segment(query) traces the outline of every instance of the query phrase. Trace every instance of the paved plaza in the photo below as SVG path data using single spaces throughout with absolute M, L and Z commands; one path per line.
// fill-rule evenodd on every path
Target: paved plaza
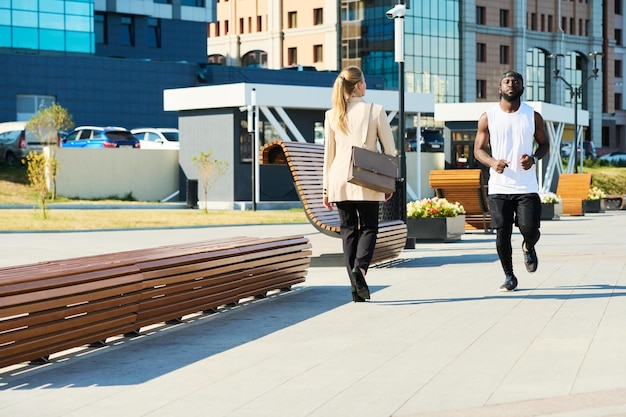
M 53 357 L 54 361 L 43 366 L 18 366 L 0 369 L 0 417 L 388 417 L 524 417 L 537 416 L 572 417 L 626 416 L 626 210 L 542 222 L 542 236 L 537 248 L 539 267 L 535 274 L 527 273 L 523 264 L 519 232 L 513 235 L 515 272 L 520 282 L 517 292 L 505 293 L 497 291 L 504 278 L 495 249 L 495 234 L 466 233 L 460 242 L 440 244 L 417 244 L 415 249 L 404 250 L 399 260 L 371 269 L 367 277 L 373 298 L 367 303 L 352 303 L 346 269 L 341 265 L 341 241 L 318 233 L 310 224 L 52 233 L 1 233 L 0 240 L 1 266 L 143 248 L 232 236 L 275 236 L 304 235 L 312 241 L 314 258 L 306 282 L 290 291 L 222 310 L 216 314 L 189 316 L 180 324 L 149 327 L 137 337 L 110 339 L 106 347 L 81 349 Z

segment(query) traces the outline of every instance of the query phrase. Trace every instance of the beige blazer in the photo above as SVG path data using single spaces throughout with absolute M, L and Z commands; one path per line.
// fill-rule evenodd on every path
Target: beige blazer
M 384 193 L 376 191 L 357 185 L 348 182 L 352 146 L 361 146 L 373 151 L 379 150 L 378 144 L 389 155 L 396 155 L 394 139 L 386 114 L 382 106 L 377 104 L 371 104 L 371 112 L 368 112 L 370 105 L 361 97 L 354 97 L 349 100 L 347 109 L 348 129 L 348 134 L 344 134 L 335 127 L 333 120 L 333 109 L 326 111 L 324 127 L 325 135 L 325 147 L 323 177 L 323 186 L 329 202 L 348 201 L 384 201 Z M 369 120 L 365 145 L 363 143 L 365 120 L 369 115 Z

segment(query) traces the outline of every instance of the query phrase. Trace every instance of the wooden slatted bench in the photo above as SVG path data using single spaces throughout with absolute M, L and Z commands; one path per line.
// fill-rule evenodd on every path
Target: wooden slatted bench
M 53 353 L 93 343 L 103 343 L 108 337 L 137 333 L 141 328 L 149 325 L 177 320 L 188 314 L 213 310 L 221 306 L 233 304 L 250 297 L 265 297 L 269 291 L 290 289 L 293 285 L 304 282 L 310 265 L 311 245 L 306 237 L 299 236 L 272 238 L 241 237 L 168 246 L 0 268 L 0 367 L 28 361 L 45 360 Z
M 606 206 L 606 210 L 623 210 L 626 208 L 625 203 L 625 197 L 624 195 L 614 194 L 610 194 L 612 195 L 607 195 L 605 199 Z
M 587 199 L 592 180 L 591 174 L 586 174 L 562 174 L 559 176 L 557 190 L 556 194 L 561 198 L 562 204 L 562 213 L 565 215 L 580 216 L 584 216 L 583 200 Z
M 434 190 L 437 197 L 444 198 L 451 202 L 458 202 L 463 206 L 466 212 L 465 217 L 465 230 L 483 230 L 486 232 L 491 232 L 490 215 L 485 187 L 481 169 L 452 169 L 450 170 L 431 170 L 429 178 L 429 185 Z
M 312 143 L 273 141 L 263 146 L 260 152 L 260 164 L 288 165 L 290 169 L 295 188 L 303 206 L 308 219 L 315 228 L 324 234 L 334 237 L 340 237 L 340 220 L 337 210 L 328 210 L 323 204 L 323 178 L 324 146 Z M 372 264 L 396 259 L 406 244 L 407 230 L 406 224 L 400 220 L 380 220 L 379 229 Z

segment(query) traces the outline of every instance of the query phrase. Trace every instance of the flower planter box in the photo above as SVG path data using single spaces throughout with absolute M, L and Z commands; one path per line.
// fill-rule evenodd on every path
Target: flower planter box
M 443 242 L 450 242 L 459 241 L 465 232 L 465 215 L 461 215 L 454 217 L 416 218 L 407 218 L 407 237 L 414 239 L 416 243 Z
M 541 220 L 560 220 L 560 216 L 562 215 L 562 203 L 541 203 Z
M 597 200 L 584 200 L 583 203 L 583 212 L 586 213 L 603 213 L 604 211 L 601 198 Z

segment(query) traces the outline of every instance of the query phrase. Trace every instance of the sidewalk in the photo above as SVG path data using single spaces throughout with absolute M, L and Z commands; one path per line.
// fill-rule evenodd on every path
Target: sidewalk
M 575 417 L 626 416 L 626 254 L 626 211 L 609 212 L 542 222 L 542 237 L 538 245 L 539 270 L 528 275 L 522 262 L 520 234 L 513 234 L 515 272 L 520 282 L 518 292 L 498 293 L 503 276 L 495 250 L 495 235 L 474 233 L 464 235 L 462 241 L 448 244 L 416 244 L 416 249 L 404 251 L 399 261 L 371 269 L 367 277 L 373 297 L 369 303 L 352 303 L 345 268 L 341 265 L 340 240 L 321 235 L 309 224 L 102 232 L 2 234 L 0 266 L 231 236 L 306 235 L 312 242 L 314 259 L 306 282 L 292 291 L 210 315 L 191 317 L 182 324 L 150 328 L 134 339 L 122 338 L 103 348 L 80 350 L 43 367 L 0 371 L 0 416 L 57 417 L 181 417 L 209 416 L 214 417 L 427 417 L 542 416 Z

